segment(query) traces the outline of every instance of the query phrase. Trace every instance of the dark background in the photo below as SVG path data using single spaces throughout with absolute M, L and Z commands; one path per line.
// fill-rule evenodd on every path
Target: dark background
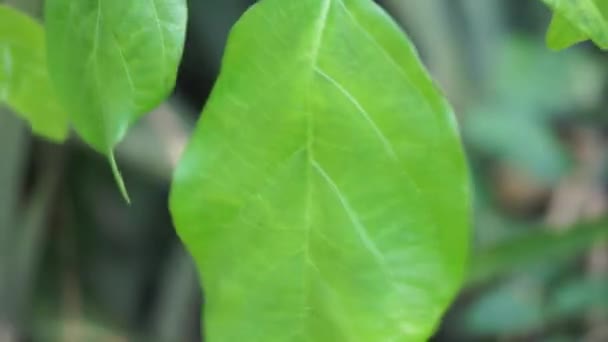
M 538 0 L 389 0 L 381 2 L 402 25 L 417 45 L 426 65 L 456 109 L 475 182 L 475 218 L 470 278 L 442 324 L 435 341 L 608 341 L 608 250 L 603 241 L 608 234 L 606 223 L 606 146 L 608 54 L 603 54 L 587 43 L 560 53 L 547 50 L 543 39 L 551 14 Z M 253 1 L 225 0 L 191 0 L 187 44 L 176 91 L 170 100 L 140 122 L 116 151 L 133 203 L 129 208 L 119 194 L 106 160 L 74 138 L 60 147 L 31 136 L 26 125 L 2 107 L 0 114 L 0 341 L 196 341 L 200 339 L 200 309 L 202 301 L 193 264 L 175 234 L 167 208 L 171 172 L 216 79 L 229 28 Z M 40 0 L 4 0 L 40 18 Z

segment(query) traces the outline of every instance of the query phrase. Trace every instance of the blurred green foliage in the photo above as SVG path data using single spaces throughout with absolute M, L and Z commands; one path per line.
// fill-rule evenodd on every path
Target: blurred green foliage
M 392 12 L 411 35 L 423 59 L 458 113 L 476 188 L 474 248 L 469 285 L 452 307 L 434 341 L 605 341 L 608 272 L 606 264 L 606 158 L 608 56 L 588 42 L 557 53 L 544 47 L 545 34 L 552 14 L 540 1 L 512 0 L 431 0 L 427 1 L 378 1 Z M 127 208 L 117 192 L 105 160 L 87 150 L 76 138 L 61 147 L 33 137 L 23 123 L 5 108 L 0 111 L 0 327 L 0 341 L 58 341 L 113 340 L 199 341 L 200 303 L 196 273 L 190 259 L 176 238 L 167 209 L 168 183 L 175 160 L 216 77 L 229 28 L 252 0 L 212 0 L 190 2 L 189 35 L 176 92 L 168 104 L 136 126 L 128 142 L 118 147 L 117 153 L 133 198 L 133 207 Z M 39 17 L 42 3 L 34 0 L 5 1 Z M 576 34 L 560 47 L 582 38 Z

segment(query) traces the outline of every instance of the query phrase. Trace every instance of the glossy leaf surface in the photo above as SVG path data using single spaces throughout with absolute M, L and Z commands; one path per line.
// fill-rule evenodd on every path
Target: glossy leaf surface
M 61 141 L 65 139 L 68 131 L 67 115 L 59 104 L 48 75 L 46 57 L 45 36 L 41 25 L 33 19 L 11 7 L 0 5 L 0 105 L 6 104 L 15 112 L 23 116 L 30 124 L 34 132 L 55 141 Z
M 579 42 L 590 39 L 598 46 L 603 49 L 608 49 L 608 1 L 602 0 L 543 0 L 547 5 L 553 9 L 555 13 L 551 23 L 547 37 L 549 47 L 559 50 Z
M 231 33 L 220 77 L 175 176 L 170 204 L 177 229 L 198 263 L 205 289 L 205 331 L 209 341 L 421 341 L 428 338 L 461 284 L 467 248 L 469 217 L 469 193 L 466 168 L 452 112 L 427 75 L 411 43 L 392 20 L 371 0 L 262 0 L 243 16 Z
M 136 1 L 112 0 L 47 0 L 45 13 L 49 44 L 48 57 L 51 74 L 62 102 L 68 110 L 75 129 L 84 140 L 102 153 L 107 153 L 121 140 L 130 124 L 162 102 L 173 88 L 184 42 L 187 13 L 185 0 L 158 0 Z

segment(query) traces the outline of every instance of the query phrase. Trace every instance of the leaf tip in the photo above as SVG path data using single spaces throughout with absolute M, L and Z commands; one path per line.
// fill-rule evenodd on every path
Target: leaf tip
M 113 175 L 118 186 L 122 196 L 128 205 L 131 205 L 131 200 L 130 198 L 123 179 L 117 164 L 113 151 L 110 151 L 108 155 L 110 164 L 111 166 Z

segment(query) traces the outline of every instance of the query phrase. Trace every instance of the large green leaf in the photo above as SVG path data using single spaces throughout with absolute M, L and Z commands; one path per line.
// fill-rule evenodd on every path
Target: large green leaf
M 23 117 L 30 123 L 34 132 L 52 140 L 59 141 L 64 140 L 68 131 L 67 115 L 58 102 L 50 81 L 47 70 L 45 36 L 41 25 L 33 19 L 11 7 L 0 5 L 0 105 L 6 104 Z
M 547 37 L 548 45 L 554 49 L 562 49 L 584 40 L 590 39 L 602 49 L 608 49 L 608 1 L 602 0 L 543 0 L 546 4 L 554 10 L 555 14 L 550 26 Z
M 421 341 L 427 339 L 461 284 L 468 246 L 469 192 L 466 168 L 452 112 L 427 75 L 411 43 L 392 20 L 371 0 L 263 0 L 250 9 L 232 30 L 220 76 L 200 122 L 175 175 L 170 204 L 177 229 L 197 261 L 203 279 L 206 298 L 205 322 L 208 341 Z
M 47 0 L 45 10 L 46 25 L 48 33 L 48 56 L 50 72 L 62 102 L 68 110 L 75 129 L 84 140 L 102 153 L 109 153 L 122 138 L 130 124 L 156 106 L 170 93 L 175 83 L 176 73 L 183 47 L 187 13 L 185 0 L 158 0 L 136 1 L 112 0 Z

